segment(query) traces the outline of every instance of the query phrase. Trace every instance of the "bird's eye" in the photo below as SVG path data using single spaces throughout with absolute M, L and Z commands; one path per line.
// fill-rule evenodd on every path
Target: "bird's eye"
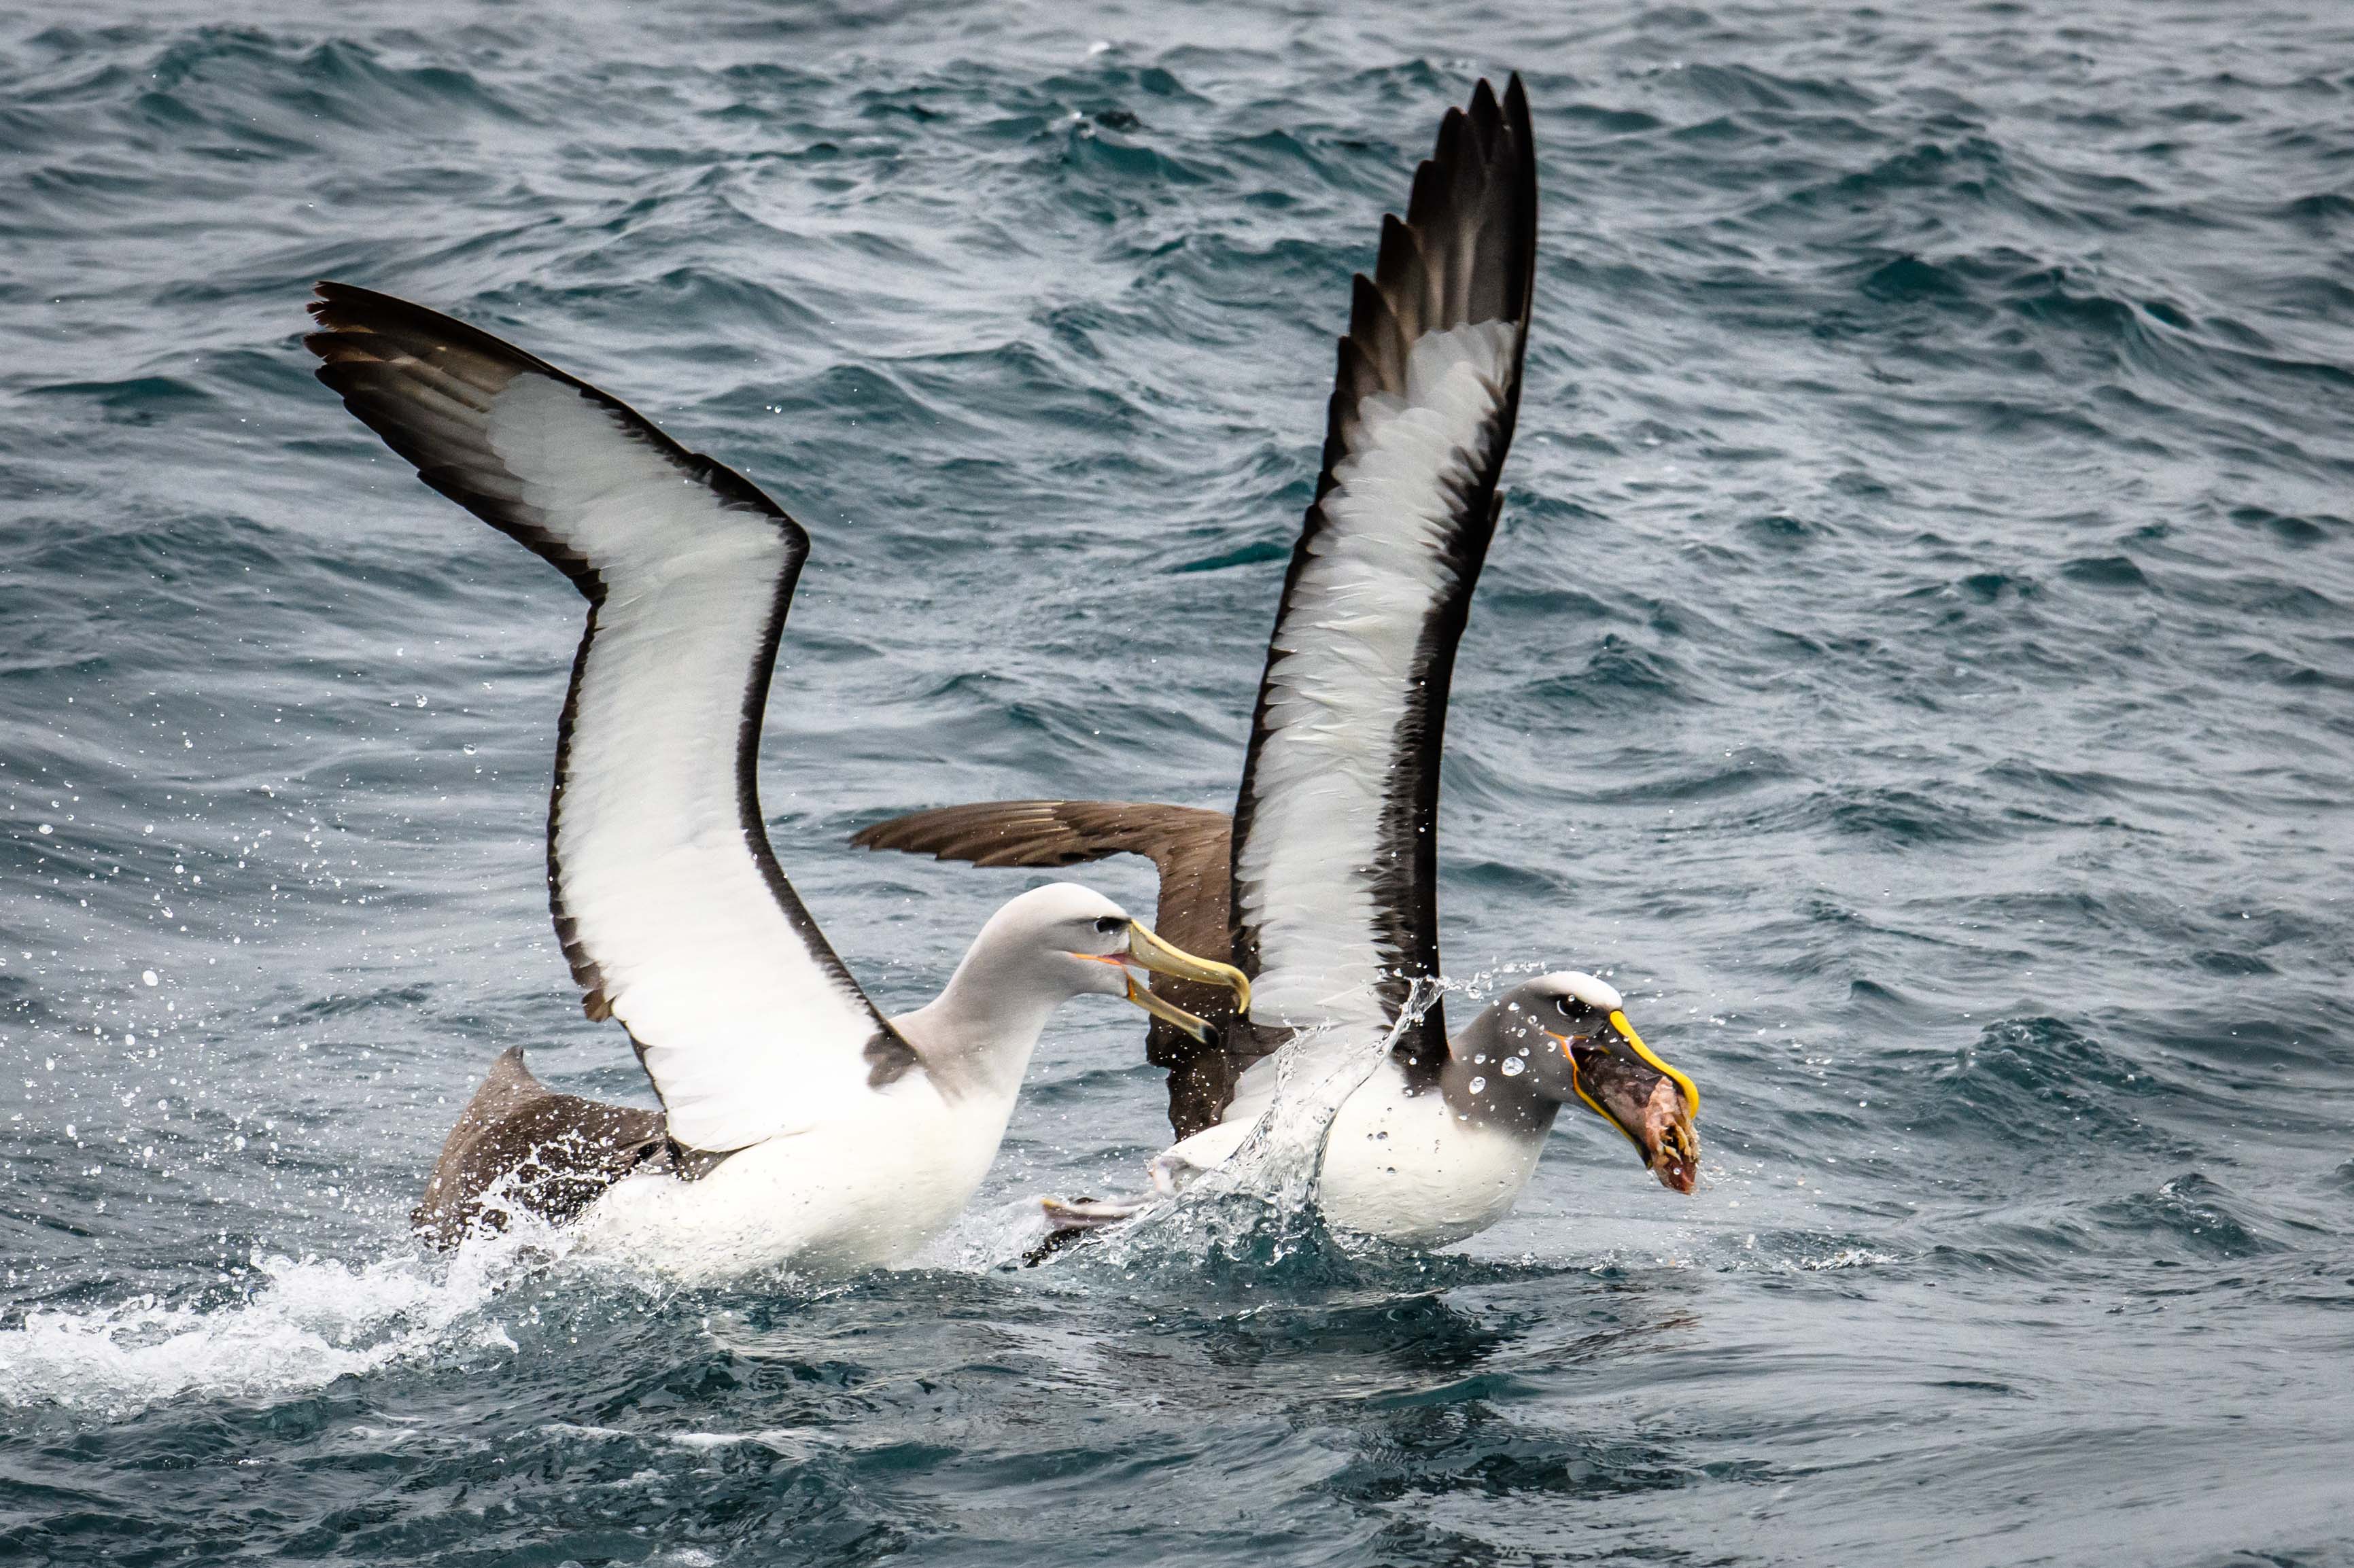
M 1556 1000 L 1556 1010 L 1566 1019 L 1573 1021 L 1582 1021 L 1590 1015 L 1591 1008 L 1585 1001 L 1575 997 L 1564 997 Z
M 1097 919 L 1094 923 L 1095 928 L 1100 933 L 1110 934 L 1120 929 L 1125 923 L 1122 919 L 1117 916 L 1104 916 Z

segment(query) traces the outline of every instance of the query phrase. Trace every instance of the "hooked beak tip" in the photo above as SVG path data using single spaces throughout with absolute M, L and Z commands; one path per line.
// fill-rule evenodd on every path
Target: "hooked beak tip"
M 1203 958 L 1178 948 L 1141 923 L 1131 920 L 1126 962 L 1150 972 L 1225 987 L 1236 996 L 1236 1012 L 1246 1014 L 1249 1009 L 1250 987 L 1248 979 L 1235 966 Z
M 1153 1017 L 1172 1024 L 1200 1044 L 1210 1044 L 1215 1037 L 1215 1030 L 1204 1020 L 1160 998 L 1129 976 L 1127 981 L 1126 1000 Z

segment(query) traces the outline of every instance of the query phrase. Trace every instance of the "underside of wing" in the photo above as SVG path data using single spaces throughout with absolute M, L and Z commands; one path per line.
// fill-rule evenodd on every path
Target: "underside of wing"
M 622 1022 L 663 1102 L 671 1137 L 687 1148 L 722 1152 L 809 1126 L 916 1060 L 847 973 L 783 875 L 766 839 L 756 786 L 757 747 L 778 641 L 808 542 L 801 526 L 740 474 L 682 448 L 624 404 L 510 344 L 426 308 L 348 285 L 321 283 L 309 344 L 323 362 L 317 375 L 428 483 L 563 569 L 591 606 L 560 725 L 547 844 L 552 914 L 589 1016 Z
M 1441 744 L 1454 655 L 1495 522 L 1500 476 L 1516 418 L 1534 265 L 1537 181 L 1526 101 L 1516 77 L 1500 102 L 1483 80 L 1466 109 L 1446 114 L 1434 156 L 1417 170 L 1406 219 L 1385 218 L 1375 276 L 1356 278 L 1350 329 L 1341 343 L 1320 484 L 1291 559 L 1254 717 L 1232 848 L 1234 961 L 1254 979 L 1251 1019 L 1263 1040 L 1302 1026 L 1335 1025 L 1355 1038 L 1393 1027 L 1416 979 L 1438 973 L 1435 835 Z M 1397 1044 L 1410 1069 L 1434 1075 L 1443 1055 L 1444 1019 L 1436 1005 Z

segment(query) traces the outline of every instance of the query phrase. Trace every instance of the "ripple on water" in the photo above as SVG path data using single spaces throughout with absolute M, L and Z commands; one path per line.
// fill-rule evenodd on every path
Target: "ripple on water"
M 1367 1563 L 2334 1560 L 2345 1420 L 2333 1368 L 2354 1277 L 2344 1128 L 2354 572 L 2344 472 L 2354 407 L 2338 15 L 2030 1 L 1974 11 L 1603 5 L 1575 27 L 1521 0 L 1445 21 L 1405 8 L 510 8 L 451 20 L 263 0 L 229 26 L 182 7 L 0 16 L 0 318 L 13 352 L 0 370 L 0 1556 L 63 1563 L 269 1555 L 413 1562 Z M 1520 1212 L 1455 1255 L 1397 1255 L 1300 1224 L 1291 1176 L 1028 1269 L 1040 1192 L 1111 1190 L 1163 1136 L 1133 1021 L 1105 1003 L 1056 1021 L 981 1202 L 918 1269 L 825 1287 L 779 1277 L 688 1293 L 530 1250 L 422 1258 L 401 1227 L 432 1148 L 496 1051 L 522 1043 L 570 1088 L 645 1098 L 626 1040 L 579 1020 L 544 905 L 547 758 L 582 607 L 569 587 L 422 488 L 312 379 L 300 300 L 313 277 L 344 276 L 454 309 L 578 369 L 778 493 L 814 538 L 781 656 L 760 782 L 778 852 L 850 968 L 898 1001 L 927 996 L 1019 874 L 854 855 L 842 834 L 896 810 L 1037 793 L 1230 802 L 1273 605 L 1314 472 L 1345 298 L 1446 105 L 1508 66 L 1527 73 L 1546 157 L 1535 331 L 1500 522 L 1458 662 L 1438 852 L 1449 959 L 1611 967 L 1651 1043 L 1702 1082 L 1709 1178 L 1691 1202 L 1662 1192 L 1589 1115 L 1566 1115 Z M 1140 867 L 1088 868 L 1141 910 Z
M 2152 1191 L 2115 1200 L 2092 1211 L 2098 1223 L 2140 1244 L 2163 1245 L 2177 1253 L 2210 1259 L 2247 1258 L 2282 1250 L 2282 1243 L 2261 1233 L 2237 1212 L 2242 1205 L 2225 1187 L 2193 1171 L 2173 1178 Z
M 1966 1142 L 1974 1132 L 1998 1143 L 2045 1153 L 2148 1146 L 2159 1139 L 2143 1114 L 2170 1091 L 2166 1081 L 2116 1054 L 2094 1036 L 2055 1017 L 2002 1019 L 1983 1026 L 1976 1041 L 1955 1052 L 1950 1063 L 1918 1085 L 1907 1121 L 1916 1130 Z

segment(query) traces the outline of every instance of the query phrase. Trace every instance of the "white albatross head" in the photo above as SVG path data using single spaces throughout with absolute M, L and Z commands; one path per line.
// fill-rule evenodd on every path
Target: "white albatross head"
M 1227 986 L 1246 1000 L 1249 983 L 1237 969 L 1174 948 L 1101 895 L 1073 884 L 1055 884 L 1032 890 L 1006 903 L 983 925 L 939 996 L 924 1007 L 892 1020 L 935 1080 L 954 1094 L 984 1092 L 1010 1105 L 1034 1045 L 1051 1014 L 1065 1001 L 1087 993 L 1118 996 L 1204 1039 L 1209 1025 L 1144 989 L 1135 971 L 1167 973 Z
M 1030 890 L 1003 905 L 981 929 L 960 972 L 970 969 L 995 986 L 1017 987 L 1057 1001 L 1084 994 L 1118 995 L 1204 1039 L 1209 1025 L 1149 992 L 1138 980 L 1139 972 L 1165 974 L 1229 987 L 1247 1008 L 1248 980 L 1233 966 L 1192 955 L 1166 942 L 1108 898 L 1078 884 L 1058 883 Z

